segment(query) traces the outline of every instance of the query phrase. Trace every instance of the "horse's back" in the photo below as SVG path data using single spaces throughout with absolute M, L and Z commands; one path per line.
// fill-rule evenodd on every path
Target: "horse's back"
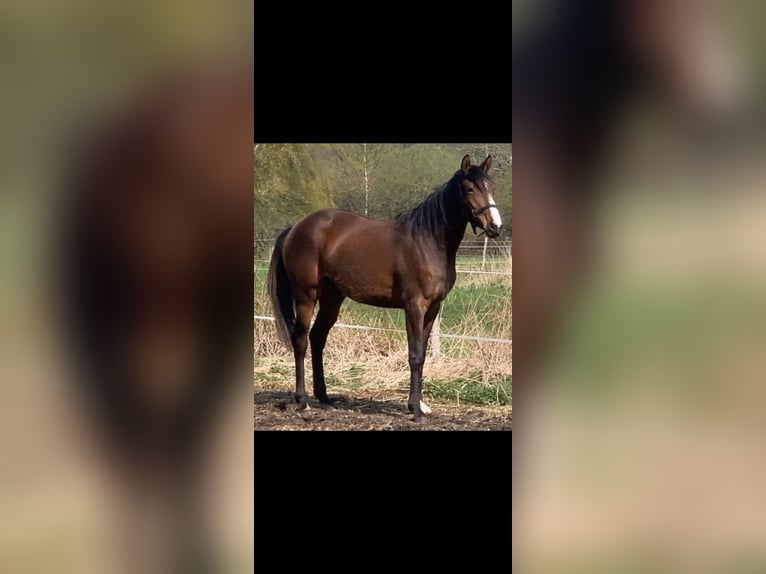
M 294 225 L 287 239 L 293 250 L 330 252 L 339 247 L 350 248 L 359 243 L 366 243 L 365 237 L 372 237 L 377 241 L 390 239 L 393 222 L 373 219 L 351 212 L 334 208 L 326 208 L 314 212 L 306 216 Z
M 293 256 L 302 257 L 309 254 L 317 254 L 327 248 L 327 244 L 337 239 L 339 235 L 355 229 L 361 229 L 362 221 L 368 219 L 353 213 L 333 208 L 326 208 L 311 213 L 299 221 L 293 226 L 286 239 L 285 250 Z

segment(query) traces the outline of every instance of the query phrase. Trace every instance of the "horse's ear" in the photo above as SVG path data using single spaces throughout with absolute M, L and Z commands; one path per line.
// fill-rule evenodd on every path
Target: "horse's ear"
M 467 174 L 471 165 L 470 158 L 468 154 L 466 154 L 462 159 L 461 165 L 461 169 L 464 174 Z
M 486 172 L 489 172 L 490 168 L 492 164 L 492 157 L 493 156 L 489 155 L 487 157 L 481 165 L 480 167 Z

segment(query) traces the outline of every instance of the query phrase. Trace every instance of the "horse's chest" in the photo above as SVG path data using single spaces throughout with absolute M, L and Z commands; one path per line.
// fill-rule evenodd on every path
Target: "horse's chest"
M 422 274 L 419 286 L 426 298 L 431 299 L 440 300 L 447 296 L 455 281 L 455 273 L 448 270 L 430 270 Z

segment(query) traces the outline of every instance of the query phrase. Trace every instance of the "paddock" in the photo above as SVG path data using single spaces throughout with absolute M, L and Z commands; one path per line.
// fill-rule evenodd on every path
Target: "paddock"
M 402 310 L 377 308 L 348 301 L 343 305 L 339 319 L 329 338 L 325 351 L 328 392 L 335 401 L 335 408 L 327 408 L 311 397 L 308 411 L 298 411 L 292 397 L 294 386 L 292 353 L 287 351 L 277 338 L 265 285 L 268 263 L 263 246 L 256 246 L 256 252 L 265 254 L 254 265 L 254 429 L 262 430 L 512 430 L 512 259 L 510 241 L 486 241 L 482 239 L 464 242 L 458 255 L 456 285 L 445 301 L 440 315 L 439 328 L 432 333 L 424 374 L 424 395 L 433 411 L 424 423 L 413 423 L 406 406 L 409 379 L 404 316 Z M 311 376 L 311 365 L 307 364 L 307 376 Z

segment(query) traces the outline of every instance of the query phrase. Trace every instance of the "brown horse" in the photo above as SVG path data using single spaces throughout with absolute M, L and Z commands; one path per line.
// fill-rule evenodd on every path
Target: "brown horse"
M 422 372 L 428 338 L 442 302 L 453 286 L 456 278 L 455 257 L 469 222 L 474 230 L 479 226 L 490 237 L 498 237 L 502 224 L 500 213 L 494 201 L 495 186 L 488 174 L 492 161 L 489 155 L 480 166 L 472 165 L 467 154 L 454 176 L 416 207 L 392 220 L 376 220 L 338 209 L 325 209 L 314 212 L 280 234 L 276 241 L 270 264 L 268 286 L 280 339 L 294 352 L 296 375 L 295 399 L 301 410 L 307 407 L 304 379 L 304 360 L 309 340 L 311 345 L 314 395 L 323 404 L 332 404 L 326 392 L 322 355 L 328 334 L 337 319 L 341 304 L 347 296 L 358 302 L 379 307 L 400 308 L 405 310 L 411 380 L 408 407 L 417 421 L 431 411 L 422 400 Z M 317 301 L 320 309 L 309 334 L 309 327 Z
M 120 547 L 129 558 L 117 562 L 133 572 L 213 572 L 215 564 L 205 496 L 216 494 L 202 485 L 211 451 L 205 449 L 221 421 L 226 396 L 237 387 L 237 366 L 250 350 L 252 290 L 252 173 L 253 65 L 248 58 L 183 72 L 117 108 L 76 141 L 57 216 L 62 311 L 67 345 L 78 376 L 72 378 L 95 423 L 91 434 L 102 440 L 103 451 L 124 488 L 125 514 L 120 516 Z

